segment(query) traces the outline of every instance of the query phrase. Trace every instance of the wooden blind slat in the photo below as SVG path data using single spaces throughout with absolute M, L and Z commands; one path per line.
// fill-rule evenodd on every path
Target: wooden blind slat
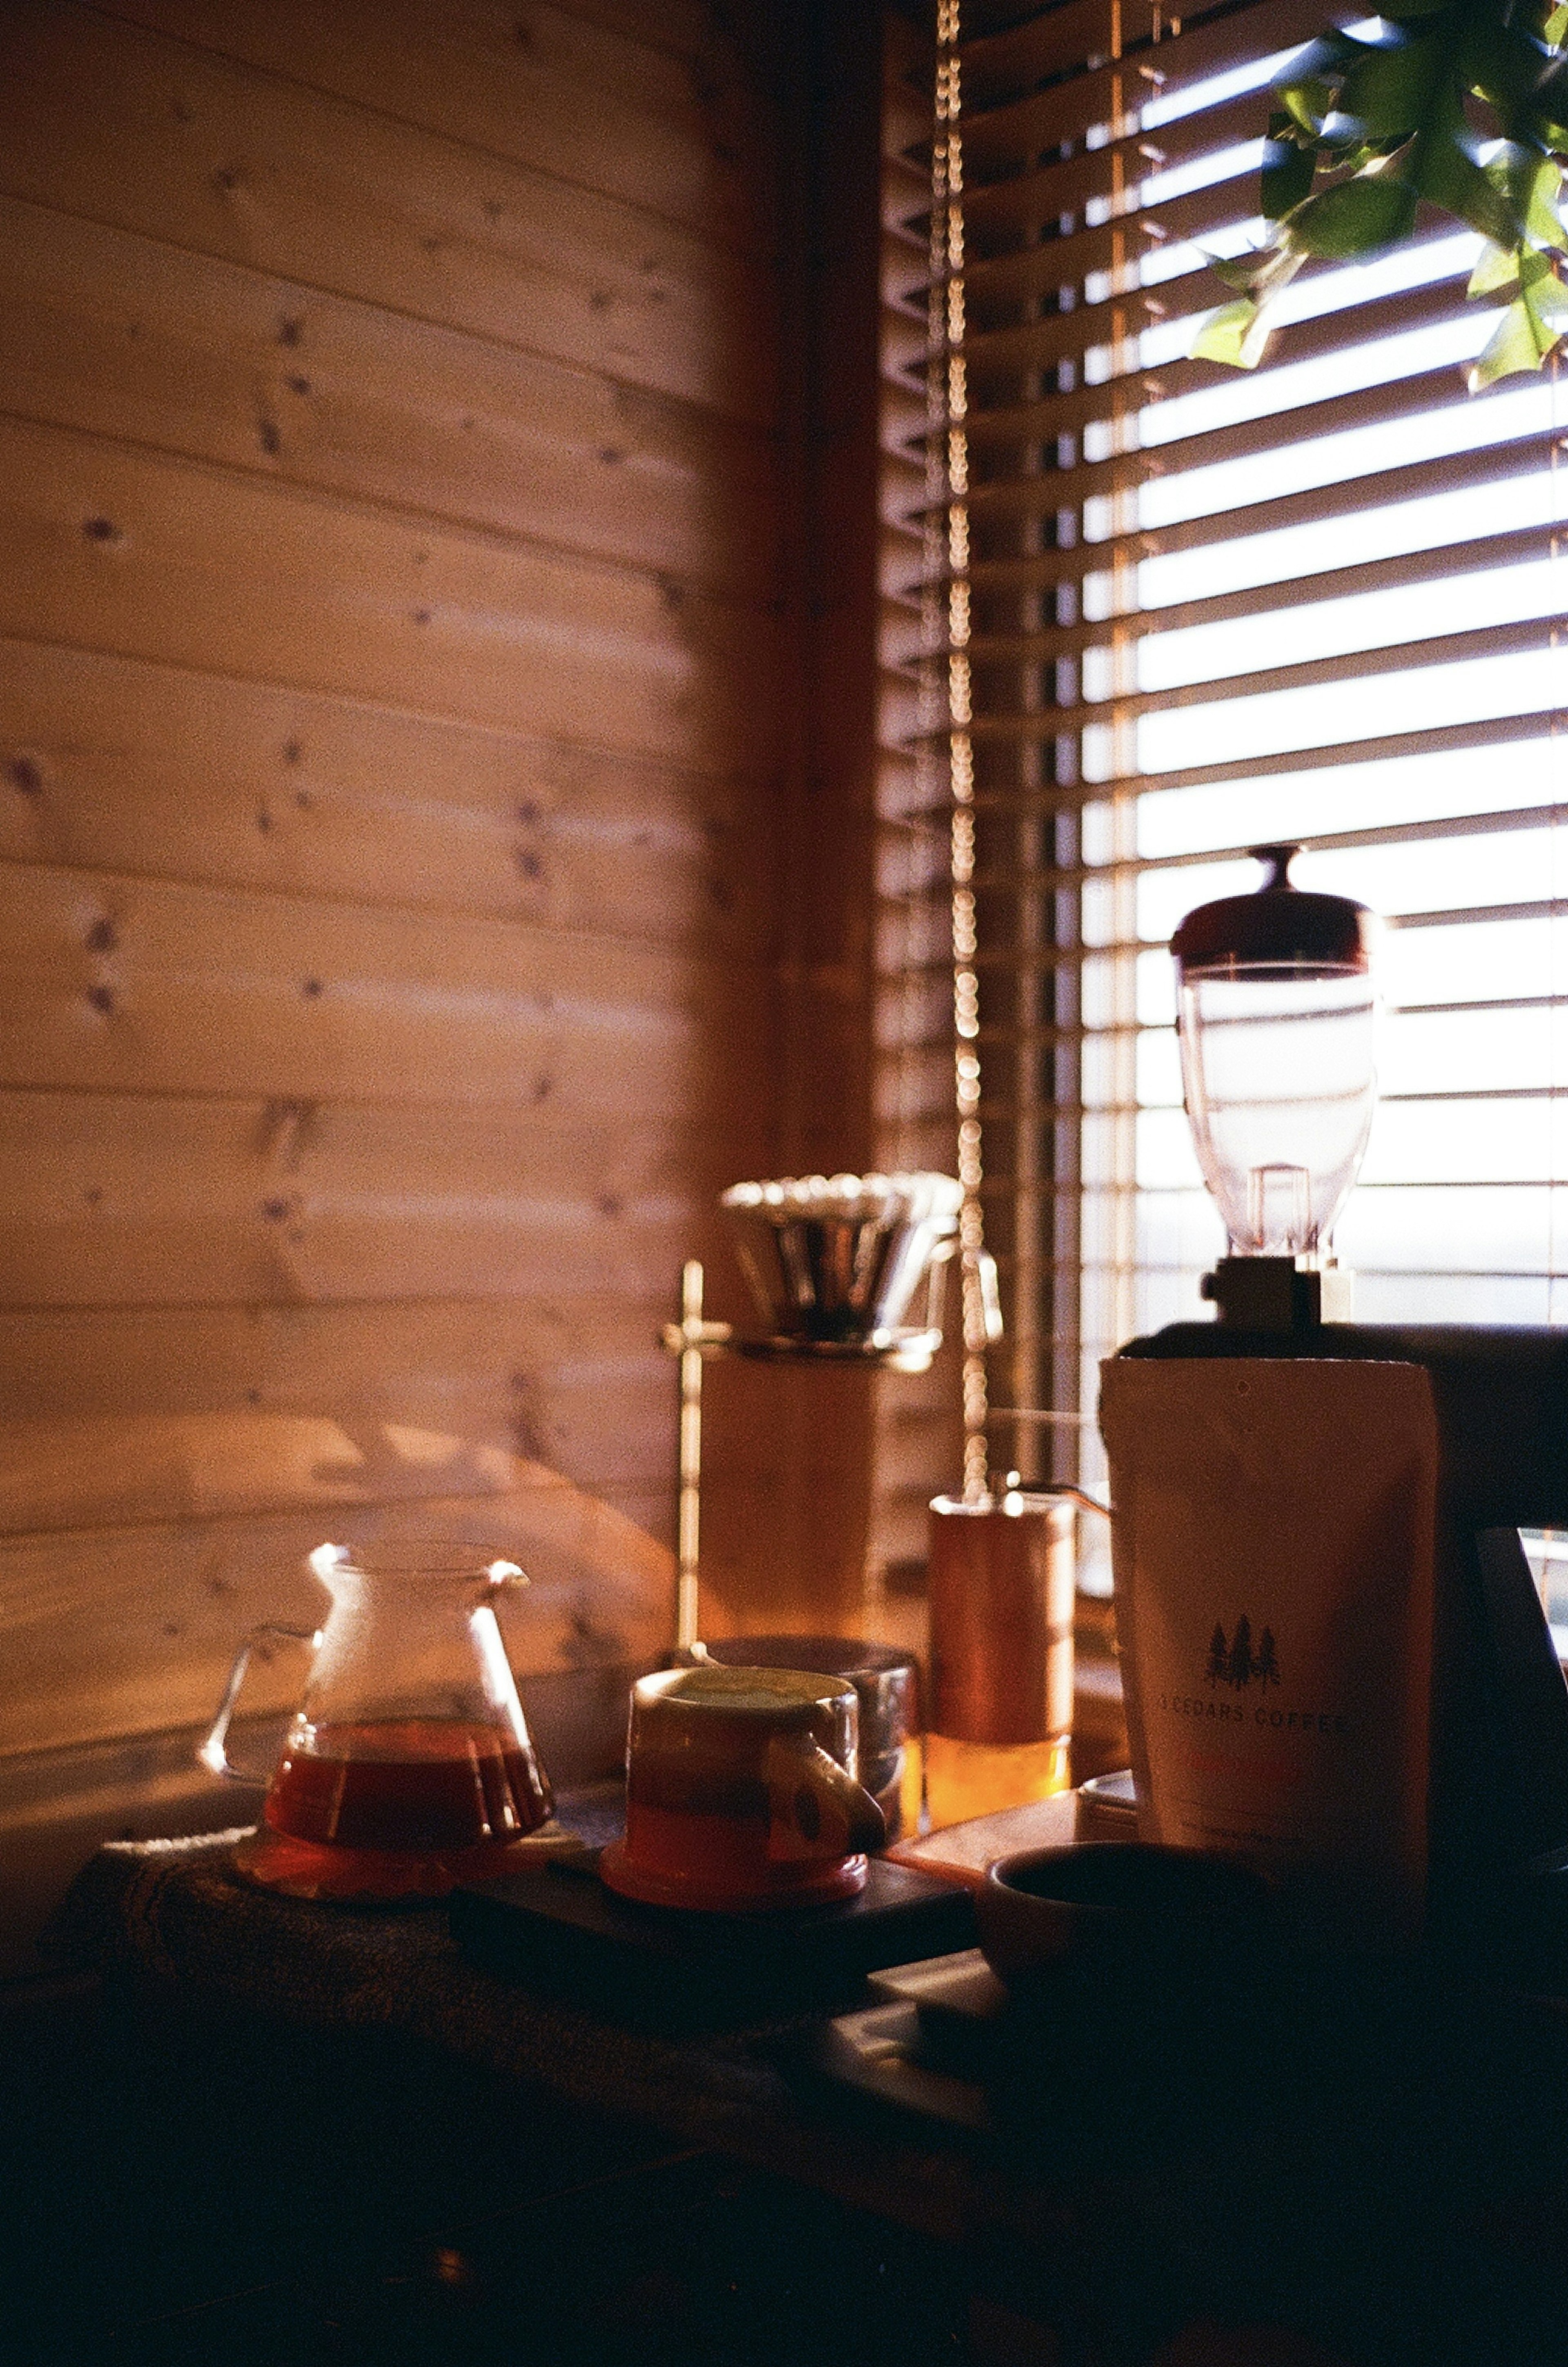
M 1235 701 L 1279 691 L 1315 687 L 1343 680 L 1465 662 L 1553 646 L 1554 618 L 1533 618 L 1524 623 L 1483 628 L 1355 651 L 1328 659 L 1296 663 L 1183 685 L 1165 691 L 1133 692 L 1111 699 L 1051 706 L 1025 713 L 989 712 L 976 715 L 968 728 L 975 741 L 1029 744 L 1111 720 L 1113 716 L 1133 717 L 1199 707 L 1223 707 Z M 1325 708 L 1325 722 L 1333 723 L 1333 709 Z
M 1209 74 L 1240 58 L 1266 54 L 1313 36 L 1322 27 L 1322 10 L 1306 0 L 1221 0 L 1221 6 L 1201 6 L 1181 19 L 1180 32 L 1172 32 L 1167 17 L 1158 40 L 1130 18 L 1124 28 L 1136 55 L 1144 59 L 1158 50 L 1173 86 Z M 984 12 L 973 9 L 962 22 L 959 47 L 966 88 L 972 79 L 979 101 L 1040 79 L 1039 53 L 1055 40 L 1051 24 L 1056 10 L 1048 5 L 998 30 L 988 28 Z M 1098 45 L 1109 50 L 1112 41 L 1110 6 L 1103 6 Z
M 1135 617 L 1144 639 L 1199 626 L 1307 609 L 1319 603 L 1382 591 L 1410 589 L 1446 579 L 1550 559 L 1559 529 L 1548 521 L 1486 538 L 1471 538 L 1309 574 L 1293 574 L 1244 590 L 1129 612 L 1127 617 L 1010 637 L 975 635 L 964 646 L 975 667 L 1046 662 L 1106 645 L 1116 620 L 1125 624 Z
M 964 187 L 966 283 L 988 291 L 1005 284 L 1010 268 L 1034 261 L 1036 250 L 1012 251 L 1021 235 L 1056 232 L 1063 215 L 1078 215 L 1091 199 L 1104 199 L 1125 188 L 1141 187 L 1154 172 L 1167 171 L 1258 135 L 1258 93 L 1250 90 L 1211 108 L 1145 130 L 1140 123 L 1101 147 L 1087 148 L 1073 141 L 1066 143 L 1067 153 L 998 182 Z
M 1156 92 L 1172 97 L 1245 57 L 1272 54 L 1314 38 L 1323 26 L 1323 11 L 1309 0 L 1269 0 L 1244 9 L 1221 7 L 1183 20 L 1180 34 L 1172 36 L 1165 19 L 1161 40 L 1128 23 L 1126 54 L 1117 65 L 1110 62 L 1114 38 L 1111 8 L 1101 0 L 1098 28 L 1089 21 L 1087 40 L 1063 42 L 1051 21 L 1060 11 L 1044 10 L 1010 34 L 984 37 L 960 45 L 967 111 L 993 135 L 987 143 L 983 128 L 977 153 L 1006 158 L 1082 134 L 1086 128 L 1105 122 L 1114 108 L 1114 91 L 1130 84 L 1138 100 Z M 1050 88 L 1016 98 L 1008 94 L 1050 74 Z
M 932 1125 L 945 1089 L 943 832 L 972 779 L 987 1221 L 1016 1323 L 1042 1342 L 1035 1403 L 1089 1408 L 1095 1359 L 1139 1322 L 1133 1127 L 1143 1103 L 1125 1059 L 1137 1048 L 1134 963 L 1148 947 L 1127 925 L 1126 896 L 1146 868 L 1168 875 L 1150 910 L 1165 914 L 1186 868 L 1239 862 L 1256 836 L 1301 822 L 1300 775 L 1519 753 L 1519 790 L 1506 813 L 1466 814 L 1460 767 L 1444 764 L 1438 810 L 1409 827 L 1347 810 L 1348 779 L 1332 783 L 1336 885 L 1364 855 L 1375 896 L 1389 850 L 1412 845 L 1414 932 L 1533 925 L 1557 908 L 1508 869 L 1558 820 L 1540 746 L 1560 717 L 1550 665 L 1563 608 L 1535 571 L 1557 557 L 1549 406 L 1519 381 L 1472 407 L 1461 377 L 1488 324 L 1461 292 L 1470 261 L 1450 221 L 1434 216 L 1424 244 L 1361 277 L 1329 264 L 1301 277 L 1289 300 L 1322 308 L 1280 329 L 1256 380 L 1190 357 L 1184 327 L 1227 300 L 1203 253 L 1259 212 L 1256 156 L 1269 105 L 1264 61 L 1321 29 L 1312 6 L 1213 10 L 1167 43 L 1152 9 L 1045 7 L 992 35 L 983 0 L 966 0 L 951 188 L 938 176 L 927 351 L 902 357 L 911 391 L 931 406 L 908 440 L 931 473 L 905 520 L 924 540 L 902 581 L 904 671 L 924 704 L 887 830 L 886 932 L 903 928 L 919 1052 L 906 1051 L 905 1092 Z M 1134 852 L 1141 799 L 1202 787 L 1218 794 L 1192 805 L 1194 843 L 1145 866 Z M 1198 759 L 1157 775 L 1138 761 L 1164 742 Z M 1409 520 L 1397 511 L 1449 493 L 1478 496 Z M 1444 902 L 1473 836 L 1476 879 Z M 1173 799 L 1158 821 L 1162 847 L 1190 809 Z M 1248 90 L 1198 87 L 1242 66 Z M 1202 664 L 1206 679 L 1134 688 Z M 1256 738 L 1255 755 L 1203 757 Z M 1457 721 L 1410 730 L 1422 709 Z M 1381 686 L 1403 675 L 1397 711 Z M 1098 1045 L 1094 1107 L 1083 1097 Z
M 982 333 L 966 340 L 965 352 L 979 381 L 965 419 L 977 443 L 1010 439 L 1026 416 L 1032 439 L 1045 439 L 1110 415 L 1133 394 L 1134 406 L 1214 386 L 1214 365 L 1178 356 L 1164 363 L 1144 364 L 1131 337 L 1120 350 L 1110 343 L 1114 308 L 1109 304 L 1055 315 L 990 337 Z M 1475 319 L 1466 309 L 1459 266 L 1447 278 L 1369 305 L 1354 302 L 1293 325 L 1280 358 L 1292 362 L 1331 357 L 1400 334 Z M 1112 367 L 1104 378 L 1062 397 L 1045 396 L 1023 411 L 1006 397 L 998 404 L 987 401 L 987 372 L 1053 366 L 1097 348 Z M 1457 366 L 1450 371 L 1450 385 L 1459 392 Z
M 1550 696 L 1511 716 L 1383 735 L 1371 743 L 1371 752 L 1381 761 L 1493 750 L 1549 736 L 1561 708 Z M 1352 741 L 1201 764 L 1177 772 L 1146 771 L 1138 776 L 1140 793 L 1211 786 L 1243 780 L 1264 779 L 1339 766 L 1353 761 L 1358 743 Z

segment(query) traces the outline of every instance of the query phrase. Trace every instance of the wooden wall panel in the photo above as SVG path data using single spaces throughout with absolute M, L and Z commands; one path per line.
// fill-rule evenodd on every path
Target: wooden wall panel
M 619 940 L 513 924 L 292 898 L 254 896 L 101 875 L 17 866 L 0 871 L 0 1082 L 161 1092 L 513 1103 L 625 1121 L 732 1101 L 762 1039 L 765 981 L 757 971 Z
M 570 14 L 586 23 L 625 35 L 640 43 L 652 41 L 671 53 L 697 62 L 709 57 L 716 34 L 732 31 L 737 22 L 745 23 L 748 11 L 720 13 L 700 0 L 659 0 L 651 22 L 647 0 L 561 0 Z
M 658 1656 L 670 1625 L 675 1374 L 656 1340 L 686 1252 L 709 1260 L 714 1312 L 742 1312 L 713 1202 L 725 1182 L 871 1139 L 858 1022 L 870 976 L 862 894 L 872 511 L 858 289 L 875 255 L 840 108 L 872 12 L 821 0 L 19 0 L 0 12 L 0 1895 L 22 1843 L 31 1902 L 109 1825 L 200 1816 L 207 1795 L 175 1773 L 243 1629 L 267 1614 L 310 1615 L 299 1557 L 326 1533 L 437 1531 L 513 1550 L 539 1582 L 506 1611 L 510 1641 L 578 1772 L 614 1757 L 628 1670 Z M 863 1580 L 865 1392 L 734 1371 L 715 1421 L 716 1615 L 854 1621 Z
M 239 1638 L 268 1620 L 312 1629 L 327 1606 L 304 1558 L 335 1526 L 344 1544 L 365 1521 L 349 1504 L 333 1518 L 316 1512 L 106 1528 L 0 1540 L 0 1635 L 4 1639 L 8 1681 L 0 1707 L 0 1754 L 65 1740 L 94 1741 L 135 1731 L 152 1699 L 162 1725 L 197 1725 L 212 1715 Z M 661 1648 L 668 1559 L 630 1522 L 543 1473 L 532 1487 L 495 1488 L 482 1506 L 485 1549 L 529 1566 L 530 1586 L 502 1599 L 500 1610 L 519 1673 L 594 1664 L 653 1666 Z M 479 1525 L 472 1496 L 426 1499 L 419 1507 L 421 1534 L 440 1550 L 450 1536 L 471 1537 Z M 259 1671 L 254 1707 L 276 1710 L 299 1696 L 307 1656 L 280 1646 L 274 1667 Z M 55 1732 L 65 1702 L 71 1706 L 69 1737 Z
M 777 492 L 772 450 L 761 431 L 581 368 L 379 309 L 20 199 L 0 198 L 0 381 L 6 411 L 261 471 L 278 480 L 619 560 L 694 584 L 767 598 L 777 565 Z
M 440 1489 L 425 1472 L 426 1492 L 453 1494 L 464 1468 L 481 1471 L 491 1450 L 518 1451 L 613 1503 L 667 1483 L 674 1399 L 669 1362 L 654 1343 L 666 1303 L 611 1296 L 574 1297 L 333 1306 L 278 1301 L 245 1307 L 0 1313 L 0 1423 L 19 1427 L 8 1496 L 14 1525 L 46 1529 L 126 1517 L 118 1463 L 107 1484 L 90 1448 L 95 1425 L 108 1438 L 124 1420 L 271 1413 L 333 1422 L 355 1443 L 356 1485 L 386 1475 L 390 1493 L 408 1495 L 409 1435 L 427 1433 L 440 1440 Z M 82 1421 L 74 1466 L 51 1454 L 29 1479 L 38 1437 L 30 1424 Z M 160 1464 L 138 1479 L 138 1519 L 157 1517 L 167 1474 Z M 336 1502 L 331 1472 L 320 1474 L 323 1503 Z
M 758 168 L 763 145 L 755 105 L 728 46 L 696 13 L 694 56 L 664 46 L 679 25 L 671 8 L 627 10 L 616 33 L 539 0 L 276 0 L 241 14 L 224 0 L 118 0 L 116 14 L 516 161 L 583 184 L 742 246 L 766 248 L 772 179 Z
M 752 763 L 768 743 L 774 620 L 632 572 L 364 507 L 42 425 L 0 419 L 0 631 L 360 697 L 723 768 Z
M 774 925 L 774 849 L 753 821 L 766 782 L 705 775 L 577 744 L 57 646 L 0 640 L 0 859 L 481 914 L 555 927 L 599 931 L 743 957 L 771 944 Z
M 774 398 L 776 321 L 756 272 L 732 249 L 573 181 L 546 175 L 58 0 L 13 0 L 0 27 L 0 188 L 50 206 L 537 352 L 766 425 Z
M 242 1101 L 0 1091 L 0 1304 L 34 1307 L 248 1304 L 276 1297 L 321 1301 L 628 1295 L 643 1305 L 659 1301 L 691 1245 L 708 1231 L 712 1201 L 755 1146 L 716 1128 L 622 1122 L 605 1113 L 573 1123 L 527 1108 L 346 1104 L 299 1097 Z

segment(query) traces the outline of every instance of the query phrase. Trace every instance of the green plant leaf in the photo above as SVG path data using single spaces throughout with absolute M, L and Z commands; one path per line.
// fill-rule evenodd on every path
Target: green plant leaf
M 1266 262 L 1266 257 L 1256 253 L 1249 253 L 1236 257 L 1226 257 L 1205 254 L 1205 260 L 1208 267 L 1228 286 L 1242 292 L 1250 293 Z
M 1314 151 L 1280 135 L 1291 119 L 1280 114 L 1271 119 L 1269 137 L 1265 144 L 1261 173 L 1261 200 L 1263 215 L 1273 221 L 1280 219 L 1311 194 L 1315 168 Z
M 1568 252 L 1568 234 L 1558 210 L 1562 186 L 1562 169 L 1553 156 L 1529 158 L 1527 152 L 1529 176 L 1523 209 L 1525 232 L 1537 245 Z
M 1303 88 L 1308 82 L 1339 74 L 1359 45 L 1348 35 L 1332 28 L 1294 53 L 1275 80 L 1274 88 L 1282 95 L 1290 90 Z
M 1359 175 L 1373 164 L 1381 164 L 1406 144 L 1403 140 L 1371 142 L 1358 142 L 1332 157 L 1334 168 Z
M 1568 292 L 1544 257 L 1530 255 L 1521 259 L 1520 297 L 1529 319 L 1540 358 L 1544 359 L 1568 330 Z
M 1436 128 L 1419 141 L 1410 168 L 1410 181 L 1418 194 L 1441 206 L 1497 245 L 1515 244 L 1522 228 L 1519 213 L 1509 196 L 1469 153 L 1469 136 L 1461 124 Z
M 1263 323 L 1261 308 L 1252 298 L 1245 298 L 1219 309 L 1203 321 L 1190 348 L 1191 357 L 1207 359 L 1241 368 L 1253 368 L 1261 358 L 1269 333 Z
M 1504 311 L 1489 343 L 1468 374 L 1468 389 L 1473 395 L 1505 376 L 1540 368 L 1542 357 L 1526 306 L 1522 300 L 1509 305 Z
M 1540 247 L 1564 247 L 1568 242 L 1555 202 L 1561 187 L 1561 171 L 1554 158 L 1511 142 L 1490 158 L 1483 170 L 1506 203 L 1513 217 L 1515 228 L 1509 245 L 1528 241 Z
M 1518 277 L 1518 262 L 1516 251 L 1489 243 L 1484 247 L 1467 285 L 1466 295 L 1472 298 L 1517 290 Z
M 1544 57 L 1539 46 L 1499 22 L 1490 9 L 1475 11 L 1462 25 L 1455 58 L 1459 84 L 1483 96 L 1495 110 L 1503 131 L 1510 138 L 1527 137 Z
M 1470 295 L 1504 301 L 1485 351 L 1470 372 L 1472 388 L 1539 364 L 1568 338 L 1568 275 L 1553 258 L 1568 255 L 1568 227 L 1562 217 L 1564 160 L 1568 160 L 1568 0 L 1390 0 L 1372 40 L 1333 28 L 1295 54 L 1276 82 L 1261 172 L 1261 210 L 1279 231 L 1271 246 L 1247 255 L 1209 259 L 1237 297 L 1201 323 L 1193 352 L 1235 367 L 1254 367 L 1269 335 L 1264 318 L 1284 280 L 1308 257 L 1347 262 L 1374 255 L 1410 238 L 1423 201 L 1480 232 L 1487 243 L 1470 278 Z M 1483 149 L 1475 101 L 1483 101 L 1503 138 Z
M 1335 95 L 1332 84 L 1319 77 L 1309 77 L 1282 89 L 1280 96 L 1283 104 L 1280 112 L 1315 142 L 1321 135 L 1323 123 L 1334 107 Z
M 1356 121 L 1369 138 L 1406 138 L 1416 131 L 1428 112 L 1444 56 L 1438 39 L 1430 34 L 1423 38 L 1405 39 L 1379 45 L 1357 62 L 1344 79 L 1338 100 L 1339 111 Z
M 1265 248 L 1253 249 L 1236 256 L 1225 257 L 1205 251 L 1204 261 L 1225 284 L 1260 302 L 1272 300 L 1296 274 L 1305 258 L 1277 243 Z
M 1549 258 L 1527 247 L 1518 255 L 1519 295 L 1502 313 L 1491 340 L 1470 374 L 1470 390 L 1477 392 L 1504 376 L 1540 368 L 1568 333 L 1568 292 Z
M 1560 58 L 1550 62 L 1535 82 L 1530 97 L 1530 110 L 1538 136 L 1545 132 L 1548 127 L 1568 125 L 1568 59 Z
M 1415 223 L 1416 199 L 1415 191 L 1393 174 L 1362 175 L 1337 183 L 1306 199 L 1288 219 L 1284 228 L 1292 246 L 1300 252 L 1329 259 L 1350 259 L 1375 254 L 1406 237 Z

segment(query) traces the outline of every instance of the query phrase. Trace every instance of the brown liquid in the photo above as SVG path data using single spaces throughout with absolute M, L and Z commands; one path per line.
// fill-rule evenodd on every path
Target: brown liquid
M 537 1829 L 551 1813 L 548 1784 L 532 1760 L 495 1728 L 450 1720 L 409 1720 L 318 1727 L 310 1751 L 286 1750 L 271 1783 L 265 1808 L 265 1823 L 276 1831 L 311 1843 L 364 1851 L 435 1852 L 503 1847 Z
M 933 1734 L 925 1737 L 927 1804 L 932 1830 L 1054 1796 L 1071 1789 L 1070 1736 L 1057 1736 L 1036 1742 L 1008 1746 L 988 1746 Z

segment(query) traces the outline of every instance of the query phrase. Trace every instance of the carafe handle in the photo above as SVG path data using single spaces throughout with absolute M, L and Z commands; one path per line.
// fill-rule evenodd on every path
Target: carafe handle
M 271 1780 L 272 1769 L 254 1770 L 231 1761 L 227 1751 L 227 1735 L 254 1649 L 270 1640 L 297 1641 L 313 1648 L 320 1642 L 320 1631 L 303 1631 L 271 1623 L 257 1626 L 246 1637 L 233 1660 L 220 1704 L 209 1732 L 196 1756 L 214 1773 L 234 1781 L 265 1787 Z

